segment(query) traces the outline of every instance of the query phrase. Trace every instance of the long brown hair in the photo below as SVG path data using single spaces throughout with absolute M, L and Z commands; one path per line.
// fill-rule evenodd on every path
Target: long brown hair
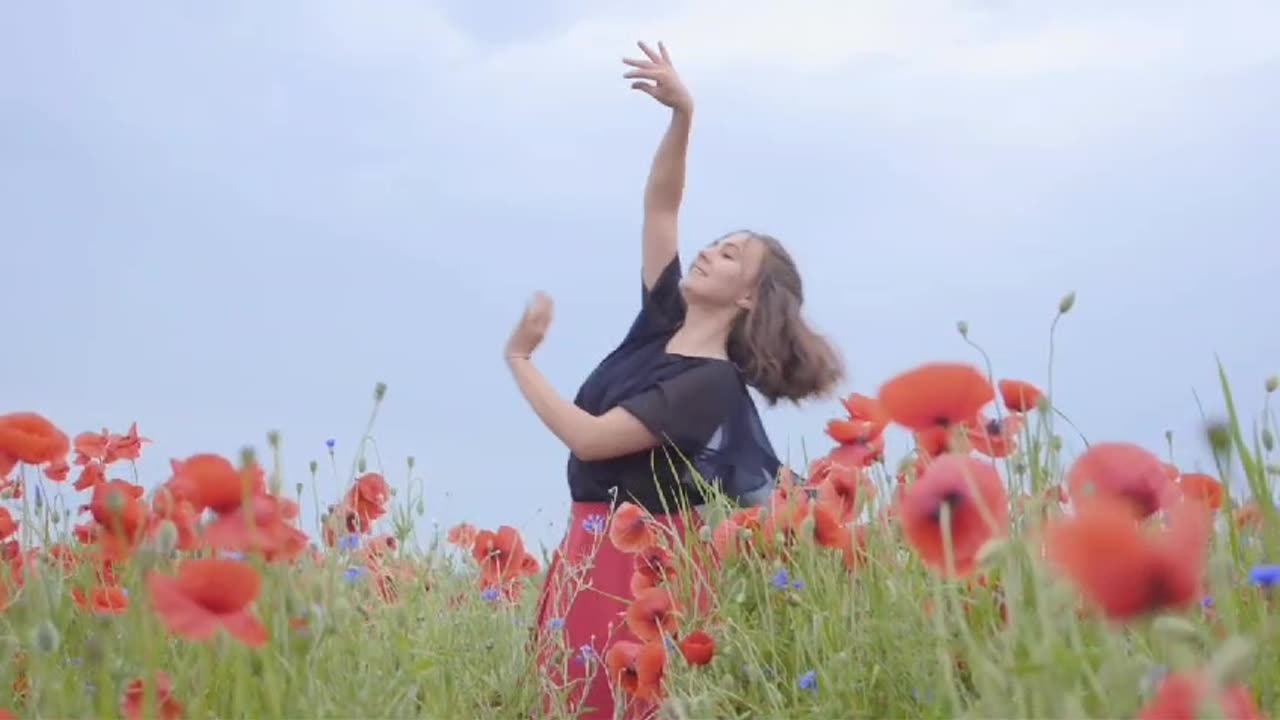
M 748 384 L 759 392 L 771 406 L 784 399 L 797 403 L 805 399 L 829 395 L 844 376 L 843 360 L 829 341 L 810 327 L 802 316 L 803 293 L 802 282 L 795 262 L 780 242 L 771 236 L 743 229 L 732 235 L 742 234 L 764 245 L 765 253 L 759 273 L 752 306 L 738 317 L 731 330 L 728 346 L 728 356 L 742 371 Z

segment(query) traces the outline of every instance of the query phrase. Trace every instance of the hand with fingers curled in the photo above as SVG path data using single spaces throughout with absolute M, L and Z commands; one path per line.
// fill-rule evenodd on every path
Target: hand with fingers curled
M 639 42 L 638 46 L 647 59 L 624 58 L 623 63 L 633 68 L 624 74 L 624 78 L 633 80 L 631 88 L 644 92 L 674 111 L 688 113 L 693 109 L 692 97 L 680 78 L 673 65 L 670 56 L 662 42 L 658 43 L 656 52 L 643 42 Z

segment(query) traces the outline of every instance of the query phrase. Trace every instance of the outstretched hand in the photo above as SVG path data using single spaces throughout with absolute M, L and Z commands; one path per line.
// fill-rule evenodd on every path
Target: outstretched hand
M 659 41 L 657 53 L 644 42 L 638 42 L 638 46 L 648 59 L 623 58 L 623 63 L 635 69 L 625 72 L 624 78 L 633 80 L 631 88 L 644 92 L 666 106 L 678 111 L 688 112 L 692 110 L 693 103 L 691 95 L 681 80 L 664 45 Z
M 536 292 L 529 302 L 520 321 L 508 341 L 506 348 L 507 360 L 528 359 L 541 343 L 545 337 L 553 316 L 553 304 L 551 298 L 543 292 Z

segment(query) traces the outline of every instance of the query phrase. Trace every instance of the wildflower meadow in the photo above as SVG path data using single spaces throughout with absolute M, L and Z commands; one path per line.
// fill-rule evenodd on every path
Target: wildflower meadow
M 515 718 L 575 716 L 575 676 L 605 672 L 619 695 L 651 700 L 669 718 L 1255 718 L 1280 716 L 1280 656 L 1274 639 L 1280 522 L 1273 497 L 1276 378 L 1246 383 L 1266 400 L 1260 417 L 1240 417 L 1224 372 L 1218 413 L 1204 421 L 1217 475 L 1181 472 L 1171 447 L 1145 448 L 1073 427 L 1053 391 L 1052 360 L 1045 378 L 1005 378 L 980 351 L 974 364 L 926 363 L 906 370 L 869 394 L 850 393 L 826 429 L 832 444 L 780 477 L 771 498 L 758 507 L 734 508 L 720 498 L 695 511 L 701 520 L 679 537 L 625 501 L 580 528 L 636 558 L 629 608 L 617 621 L 618 635 L 584 647 L 566 647 L 554 609 L 535 627 L 540 588 L 551 560 L 510 527 L 455 526 L 439 538 L 418 535 L 424 500 L 409 467 L 383 467 L 362 441 L 340 496 L 321 499 L 305 468 L 280 467 L 277 436 L 235 458 L 203 453 L 172 460 L 169 477 L 139 477 L 137 461 L 164 428 L 69 429 L 31 407 L 0 415 L 0 608 L 0 718 Z M 904 458 L 885 458 L 885 433 L 908 432 L 915 448 Z M 316 538 L 301 530 L 303 499 L 324 511 Z M 1073 305 L 1068 295 L 1054 316 L 1052 330 Z M 377 386 L 374 415 L 388 390 Z M 540 672 L 539 659 L 565 672 Z

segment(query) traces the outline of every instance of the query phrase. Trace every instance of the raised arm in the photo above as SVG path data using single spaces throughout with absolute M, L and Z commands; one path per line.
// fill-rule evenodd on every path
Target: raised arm
M 634 81 L 631 88 L 644 92 L 672 110 L 671 121 L 657 149 L 645 188 L 642 238 L 643 283 L 650 290 L 677 252 L 678 236 L 678 217 L 685 184 L 687 151 L 692 123 L 693 101 L 674 68 L 664 45 L 660 42 L 656 53 L 641 41 L 639 47 L 647 59 L 623 59 L 632 69 L 623 76 Z

